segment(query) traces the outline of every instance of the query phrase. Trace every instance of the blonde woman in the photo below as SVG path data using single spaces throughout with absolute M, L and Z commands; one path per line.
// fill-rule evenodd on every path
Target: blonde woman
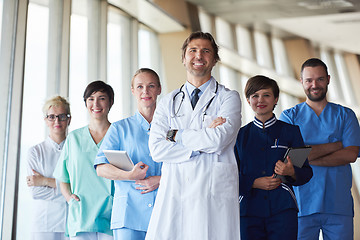
M 137 101 L 138 110 L 133 116 L 116 122 L 112 124 L 96 157 L 95 165 L 98 175 L 110 179 L 115 180 L 115 195 L 112 212 L 111 227 L 113 230 L 115 240 L 144 240 L 153 208 L 159 184 L 161 171 L 161 164 L 154 162 L 150 154 L 148 144 L 150 128 L 153 117 L 156 107 L 157 96 L 161 93 L 161 87 L 159 78 L 156 72 L 147 68 L 142 68 L 135 73 L 131 84 L 131 91 Z M 103 150 L 110 150 L 126 150 L 136 166 L 131 171 L 123 171 L 110 164 L 104 155 Z
M 66 202 L 62 196 L 60 191 L 59 184 L 53 177 L 53 172 L 55 168 L 66 138 L 67 130 L 71 119 L 69 102 L 61 96 L 57 96 L 47 100 L 43 107 L 44 120 L 49 130 L 49 136 L 42 142 L 30 148 L 28 154 L 28 169 L 27 184 L 30 189 L 33 200 L 34 212 L 32 223 L 32 240 L 60 240 L 67 239 L 64 234 L 65 230 L 66 217 L 67 207 Z

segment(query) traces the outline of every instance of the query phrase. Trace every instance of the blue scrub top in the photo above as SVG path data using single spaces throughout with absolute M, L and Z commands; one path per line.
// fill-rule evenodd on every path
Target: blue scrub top
M 334 142 L 341 141 L 344 147 L 353 146 L 360 146 L 360 130 L 358 121 L 354 112 L 350 109 L 334 103 L 328 103 L 322 112 L 319 116 L 304 102 L 284 111 L 279 118 L 286 122 L 299 126 L 306 145 L 315 145 Z M 317 213 L 339 214 L 342 215 L 353 216 L 353 200 L 351 195 L 352 175 L 350 164 L 334 167 L 312 166 L 314 176 L 307 184 L 294 188 L 299 204 L 299 216 L 305 216 Z
M 135 164 L 141 161 L 149 166 L 146 177 L 153 176 L 160 176 L 162 164 L 154 162 L 150 155 L 148 144 L 150 129 L 150 125 L 138 111 L 134 116 L 113 123 L 110 127 L 103 141 L 95 160 L 94 166 L 105 163 L 109 163 L 107 159 L 104 155 L 103 150 L 125 150 Z M 115 194 L 113 204 L 111 222 L 111 228 L 115 229 L 124 227 L 139 231 L 147 231 L 149 222 L 156 196 L 157 190 L 142 195 L 140 190 L 136 190 L 137 186 L 134 181 L 125 181 L 115 180 Z
M 300 147 L 304 146 L 300 131 L 298 127 L 277 120 L 275 116 L 264 123 L 257 119 L 243 127 L 239 131 L 235 147 L 235 155 L 239 166 L 240 186 L 240 212 L 241 216 L 264 217 L 269 217 L 282 211 L 288 209 L 294 209 L 297 211 L 296 200 L 294 196 L 292 186 L 305 184 L 312 176 L 312 171 L 307 160 L 302 168 L 294 167 L 296 176 L 296 181 L 288 176 L 286 178 L 287 182 L 275 189 L 268 191 L 252 187 L 254 180 L 260 177 L 273 176 L 276 162 L 283 159 L 288 147 Z

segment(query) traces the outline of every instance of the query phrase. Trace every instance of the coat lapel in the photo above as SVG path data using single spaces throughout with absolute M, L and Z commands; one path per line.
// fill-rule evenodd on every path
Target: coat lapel
M 213 77 L 209 80 L 211 81 L 209 85 L 206 89 L 204 93 L 200 96 L 199 100 L 196 105 L 195 108 L 192 113 L 190 122 L 192 122 L 195 117 L 199 115 L 197 114 L 202 114 L 202 112 L 207 105 L 216 94 L 215 92 L 216 90 L 216 81 Z M 191 108 L 191 104 L 190 102 L 190 106 Z

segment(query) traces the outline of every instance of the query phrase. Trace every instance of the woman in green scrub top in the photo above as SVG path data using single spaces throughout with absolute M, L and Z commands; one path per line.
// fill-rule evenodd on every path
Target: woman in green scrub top
M 108 118 L 108 114 L 114 101 L 114 92 L 111 86 L 101 81 L 94 81 L 87 86 L 83 96 L 90 118 L 90 123 L 86 126 L 71 132 L 66 140 L 54 174 L 55 178 L 59 180 L 62 193 L 69 205 L 68 215 L 66 229 L 70 239 L 83 240 L 108 240 L 113 239 L 110 227 L 111 209 L 113 197 L 112 182 L 104 178 L 98 177 L 93 166 L 94 160 L 104 137 L 110 125 Z

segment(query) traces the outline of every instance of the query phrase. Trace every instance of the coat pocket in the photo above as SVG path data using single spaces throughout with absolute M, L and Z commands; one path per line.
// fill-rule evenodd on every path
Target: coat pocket
M 238 168 L 236 164 L 217 162 L 213 163 L 211 178 L 212 178 L 211 185 L 211 193 L 213 197 L 220 198 L 238 198 L 238 189 L 239 183 L 238 172 Z

